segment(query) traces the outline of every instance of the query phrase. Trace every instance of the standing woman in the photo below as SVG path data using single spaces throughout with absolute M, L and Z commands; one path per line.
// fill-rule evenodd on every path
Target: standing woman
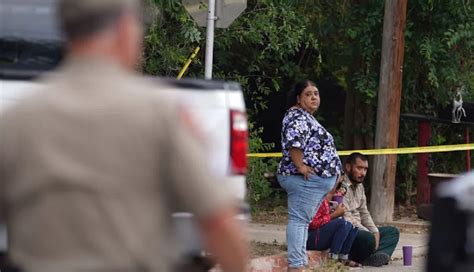
M 319 91 L 313 82 L 306 80 L 296 84 L 289 94 L 289 108 L 284 117 L 282 127 L 282 149 L 283 157 L 278 168 L 278 181 L 288 194 L 288 222 L 287 229 L 288 259 L 289 271 L 300 271 L 308 265 L 308 258 L 306 254 L 306 244 L 308 233 L 308 226 L 325 196 L 334 187 L 337 177 L 341 174 L 342 166 L 336 150 L 333 137 L 313 116 L 319 107 L 320 103 Z

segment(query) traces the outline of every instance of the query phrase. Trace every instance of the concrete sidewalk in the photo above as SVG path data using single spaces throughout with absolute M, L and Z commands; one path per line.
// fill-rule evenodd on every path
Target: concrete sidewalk
M 424 263 L 424 258 L 426 255 L 428 247 L 428 234 L 424 233 L 420 234 L 404 233 L 402 232 L 400 236 L 400 240 L 392 257 L 393 261 L 391 265 L 385 266 L 383 271 L 398 271 L 403 265 L 401 260 L 403 255 L 402 251 L 402 247 L 408 245 L 413 246 L 413 257 L 417 259 L 414 260 L 414 265 L 406 271 L 423 271 Z M 277 225 L 253 223 L 249 223 L 247 229 L 248 236 L 249 240 L 267 243 L 271 243 L 286 244 L 286 225 Z M 372 268 L 364 268 L 363 271 L 371 271 Z M 379 270 L 382 268 L 374 268 Z
M 367 266 L 360 269 L 359 271 L 370 272 L 422 272 L 426 271 L 425 267 L 426 263 L 426 257 L 415 257 L 412 261 L 412 265 L 410 266 L 404 266 L 402 260 L 397 260 L 393 261 L 388 265 L 380 267 L 371 267 Z

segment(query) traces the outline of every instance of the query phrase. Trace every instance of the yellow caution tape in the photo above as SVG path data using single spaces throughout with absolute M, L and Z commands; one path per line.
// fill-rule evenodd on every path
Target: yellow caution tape
M 445 145 L 433 146 L 411 147 L 395 148 L 377 149 L 355 150 L 338 151 L 338 155 L 343 156 L 349 155 L 354 152 L 358 152 L 367 155 L 382 155 L 405 154 L 430 153 L 445 152 L 459 151 L 474 150 L 474 143 L 468 144 Z M 250 153 L 246 155 L 249 157 L 263 158 L 278 157 L 282 157 L 282 153 Z
M 199 46 L 195 48 L 195 49 L 191 55 L 188 59 L 178 75 L 176 79 L 179 80 L 180 80 L 186 71 L 193 60 L 196 56 L 200 50 L 200 48 Z

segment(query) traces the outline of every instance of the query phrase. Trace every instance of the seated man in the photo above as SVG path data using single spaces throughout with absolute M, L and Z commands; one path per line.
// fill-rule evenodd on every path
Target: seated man
M 399 231 L 394 227 L 389 226 L 377 228 L 374 223 L 367 206 L 366 198 L 363 184 L 368 168 L 368 162 L 367 157 L 359 153 L 350 154 L 345 163 L 346 179 L 348 178 L 350 182 L 348 190 L 344 198 L 344 204 L 346 208 L 345 219 L 350 222 L 359 229 L 357 236 L 352 246 L 350 254 L 350 259 L 368 266 L 380 266 L 388 264 L 399 240 Z

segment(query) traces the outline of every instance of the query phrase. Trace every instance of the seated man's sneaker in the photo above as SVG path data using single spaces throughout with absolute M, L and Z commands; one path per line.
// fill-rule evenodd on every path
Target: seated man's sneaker
M 371 266 L 380 267 L 380 266 L 388 264 L 388 263 L 390 260 L 390 256 L 385 253 L 381 252 L 379 253 L 375 253 L 371 255 L 365 260 L 364 260 L 362 264 L 365 266 Z

